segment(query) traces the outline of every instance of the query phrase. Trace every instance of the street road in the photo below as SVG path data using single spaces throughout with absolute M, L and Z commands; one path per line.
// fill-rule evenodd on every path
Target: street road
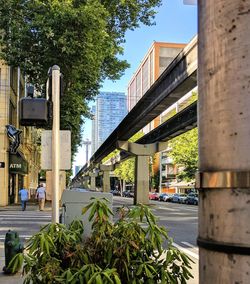
M 169 233 L 169 236 L 173 238 L 175 243 L 179 246 L 189 251 L 191 255 L 198 259 L 198 248 L 196 244 L 197 233 L 198 227 L 198 206 L 180 204 L 168 202 L 150 201 L 152 211 L 159 219 L 159 224 L 166 227 Z M 127 198 L 114 196 L 114 204 L 125 205 L 132 205 L 133 201 L 131 198 Z
M 150 202 L 150 206 L 153 212 L 159 219 L 159 224 L 166 227 L 168 231 L 170 237 L 173 238 L 175 246 L 187 254 L 194 262 L 192 266 L 192 273 L 195 279 L 189 279 L 188 284 L 198 284 L 198 263 L 199 257 L 198 252 L 198 248 L 196 244 L 196 240 L 198 231 L 198 206 L 189 205 L 166 202 L 155 201 L 151 200 Z M 133 199 L 131 198 L 120 197 L 114 196 L 114 202 L 113 202 L 115 206 L 122 205 L 133 205 Z
M 199 206 L 195 206 L 165 202 L 154 201 L 150 201 L 152 211 L 159 219 L 159 224 L 165 226 L 168 230 L 169 236 L 173 238 L 175 246 L 177 247 L 189 255 L 194 262 L 192 274 L 196 277 L 187 283 L 189 284 L 198 284 L 198 249 L 196 244 L 198 221 L 197 211 Z M 37 206 L 29 206 L 28 204 L 27 211 L 22 212 L 19 206 L 8 207 L 8 210 L 0 211 L 0 271 L 4 264 L 4 241 L 6 232 L 10 229 L 18 232 L 22 241 L 24 242 L 28 239 L 35 233 L 39 231 L 40 227 L 45 225 L 51 221 L 51 211 L 48 207 L 46 211 L 41 212 L 37 210 Z M 130 198 L 118 197 L 114 196 L 113 205 L 114 209 L 122 205 L 132 205 L 134 201 Z M 7 282 L 3 282 L 3 278 L 1 278 L 0 283 L 20 283 L 18 282 L 10 282 L 10 277 Z

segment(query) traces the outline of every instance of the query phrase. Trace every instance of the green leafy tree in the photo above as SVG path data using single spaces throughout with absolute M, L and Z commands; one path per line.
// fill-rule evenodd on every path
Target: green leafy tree
M 197 128 L 194 129 L 189 131 L 173 139 L 169 142 L 169 145 L 172 150 L 169 152 L 169 156 L 172 157 L 174 163 L 178 165 L 179 167 L 183 167 L 183 170 L 178 174 L 178 178 L 182 180 L 190 181 L 190 180 L 194 179 L 198 166 L 198 132 Z
M 84 122 L 84 117 L 90 116 L 87 102 L 95 97 L 104 79 L 118 80 L 128 66 L 127 62 L 118 58 L 123 52 L 122 45 L 125 41 L 125 34 L 127 30 L 133 30 L 141 24 L 151 25 L 155 13 L 154 8 L 160 5 L 161 0 L 113 0 L 38 0 L 34 1 L 28 0 L 0 0 L 0 57 L 12 66 L 20 66 L 30 82 L 43 90 L 47 76 L 48 68 L 55 64 L 59 65 L 64 76 L 65 88 L 65 93 L 61 100 L 61 129 L 69 129 L 72 133 L 72 153 L 76 152 L 77 146 L 81 144 L 81 127 Z
M 151 176 L 151 188 L 156 189 L 156 190 L 159 189 L 160 177 L 160 171 L 158 170 L 155 174 Z
M 134 183 L 135 167 L 135 157 L 132 157 L 128 159 L 119 164 L 118 168 L 116 168 L 115 173 L 116 176 L 120 179 L 130 183 Z M 134 142 L 136 141 L 144 135 L 144 133 L 143 132 L 139 132 L 129 139 L 130 142 Z

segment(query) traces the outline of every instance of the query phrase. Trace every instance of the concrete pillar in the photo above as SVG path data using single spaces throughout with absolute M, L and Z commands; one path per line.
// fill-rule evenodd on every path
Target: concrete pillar
M 86 175 L 83 179 L 83 185 L 85 189 L 88 189 L 89 187 L 88 180 L 89 180 L 87 176 Z
M 205 284 L 234 283 L 250 283 L 250 173 L 250 153 L 249 149 L 250 141 L 250 43 L 249 29 L 250 25 L 250 0 L 221 0 L 215 1 L 199 0 L 199 9 L 198 81 L 199 99 L 198 109 L 199 145 L 199 183 L 200 188 L 199 201 L 199 231 L 198 242 L 200 249 L 199 283 Z
M 103 192 L 110 192 L 110 175 L 109 171 L 104 171 L 103 174 Z
M 149 156 L 141 156 L 137 155 L 135 161 L 135 189 L 134 204 L 142 203 L 143 204 L 149 204 Z
M 114 165 L 100 165 L 100 170 L 103 171 L 103 192 L 110 192 L 110 171 L 113 171 L 114 169 Z
M 96 174 L 94 173 L 90 173 L 89 175 L 91 179 L 90 184 L 90 189 L 92 190 L 96 190 Z
M 149 144 L 138 144 L 126 141 L 117 141 L 117 149 L 124 150 L 136 156 L 135 173 L 135 191 L 134 204 L 142 203 L 143 204 L 149 204 L 149 200 L 148 196 L 149 192 L 149 163 L 148 158 L 155 153 L 159 152 L 166 148 L 166 142 L 160 142 Z

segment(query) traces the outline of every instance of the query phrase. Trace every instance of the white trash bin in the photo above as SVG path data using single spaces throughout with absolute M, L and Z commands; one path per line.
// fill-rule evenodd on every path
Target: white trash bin
M 93 197 L 99 199 L 104 198 L 108 199 L 110 203 L 108 205 L 112 211 L 113 196 L 111 193 L 95 192 L 89 191 L 82 189 L 72 189 L 70 190 L 64 190 L 62 194 L 61 202 L 63 210 L 61 219 L 63 224 L 67 226 L 74 220 L 82 220 L 84 224 L 84 230 L 83 237 L 89 237 L 91 230 L 91 223 L 88 221 L 90 209 L 82 216 L 82 209 L 93 201 L 90 199 Z

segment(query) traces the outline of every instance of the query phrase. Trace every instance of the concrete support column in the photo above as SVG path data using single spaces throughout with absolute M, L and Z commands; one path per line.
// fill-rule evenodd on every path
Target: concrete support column
M 205 284 L 238 283 L 250 283 L 250 181 L 250 110 L 250 38 L 249 34 L 250 20 L 250 0 L 221 0 L 215 1 L 199 0 L 199 7 L 198 83 L 199 97 L 198 109 L 199 143 L 199 180 L 200 184 L 199 205 L 199 230 L 198 243 L 200 248 L 199 283 Z
M 94 173 L 90 173 L 89 175 L 91 179 L 90 185 L 90 189 L 92 190 L 96 190 L 96 175 Z
M 85 189 L 88 189 L 89 185 L 88 183 L 88 179 L 89 178 L 85 177 L 83 179 L 83 185 Z
M 114 169 L 114 165 L 100 165 L 100 170 L 103 171 L 103 192 L 110 192 L 110 171 L 113 171 Z
M 104 171 L 103 174 L 103 192 L 110 192 L 110 175 L 109 171 Z
M 149 156 L 136 156 L 135 171 L 135 191 L 134 204 L 142 203 L 143 204 L 149 204 Z

